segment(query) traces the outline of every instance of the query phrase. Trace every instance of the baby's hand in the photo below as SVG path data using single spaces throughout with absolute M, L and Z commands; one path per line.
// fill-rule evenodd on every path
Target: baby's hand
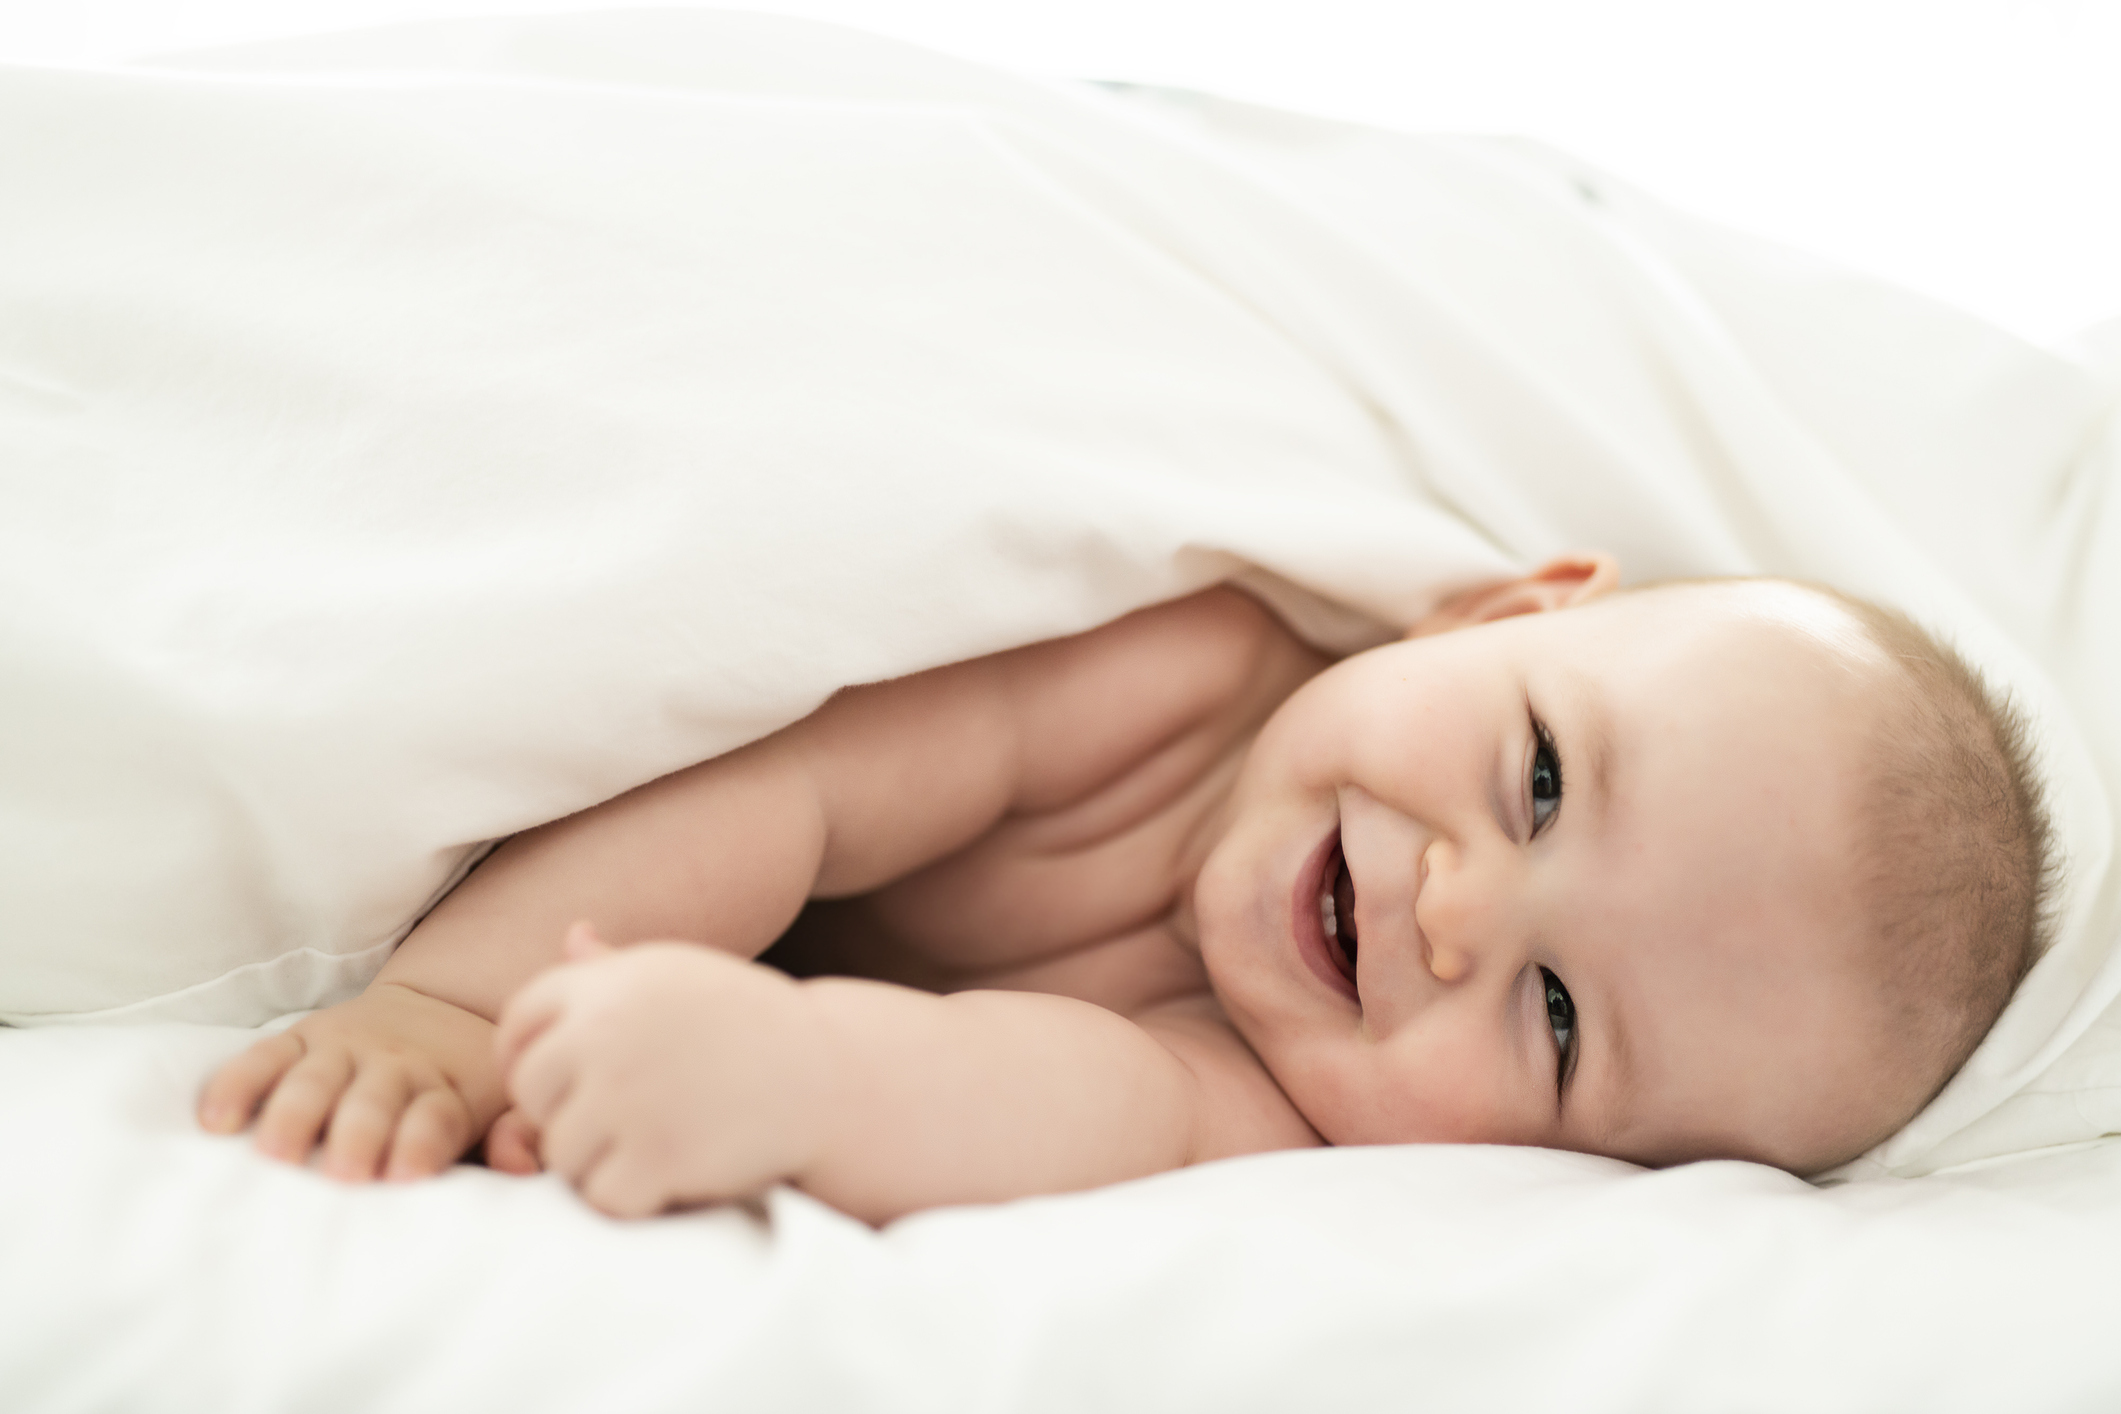
M 492 1057 L 492 1024 L 469 1012 L 399 985 L 380 982 L 349 1002 L 323 1010 L 257 1043 L 221 1068 L 209 1082 L 199 1103 L 198 1120 L 209 1131 L 232 1135 L 257 1115 L 256 1147 L 269 1156 L 302 1163 L 322 1137 L 325 1173 L 345 1180 L 410 1179 L 439 1173 L 483 1134 L 504 1107 L 499 1073 Z
M 673 1207 L 748 1196 L 805 1168 L 820 1143 L 827 1071 L 816 1024 L 798 984 L 769 968 L 690 943 L 649 943 L 614 951 L 577 923 L 565 945 L 569 963 L 533 979 L 504 1009 L 496 1044 L 509 1098 L 537 1137 L 544 1166 L 565 1176 L 590 1204 L 614 1216 L 645 1216 Z

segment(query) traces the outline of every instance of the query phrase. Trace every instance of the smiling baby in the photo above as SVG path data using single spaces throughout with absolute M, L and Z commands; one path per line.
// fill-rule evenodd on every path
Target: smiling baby
M 1593 553 L 1457 595 L 1396 642 L 1332 663 L 1238 591 L 1214 589 L 1066 638 L 842 693 L 782 732 L 506 842 L 418 925 L 364 994 L 259 1042 L 214 1077 L 200 1102 L 206 1128 L 232 1133 L 256 1116 L 258 1147 L 352 1180 L 436 1173 L 484 1137 L 497 1168 L 558 1170 L 596 1207 L 624 1216 L 743 1196 L 784 1180 L 872 1222 L 930 1206 L 1075 1189 L 1241 1153 L 1324 1144 L 1463 1142 L 1553 1146 L 1657 1164 L 1736 1156 L 1813 1174 L 1860 1153 L 1904 1124 L 1960 1066 L 2000 1011 L 2037 950 L 2049 846 L 2018 719 L 1953 655 L 1899 615 L 1813 587 L 1772 580 L 1703 581 L 1620 591 L 1614 561 Z

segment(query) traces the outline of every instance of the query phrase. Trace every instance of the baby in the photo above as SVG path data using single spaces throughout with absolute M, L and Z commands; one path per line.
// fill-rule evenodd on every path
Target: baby
M 1457 595 L 1394 643 L 1331 663 L 1240 592 L 1212 589 L 1079 635 L 844 692 L 782 732 L 506 842 L 414 930 L 364 994 L 259 1042 L 213 1077 L 199 1107 L 206 1128 L 233 1133 L 256 1116 L 259 1148 L 351 1180 L 434 1174 L 481 1140 L 496 1168 L 558 1170 L 598 1209 L 625 1216 L 743 1196 L 784 1180 L 871 1222 L 936 1205 L 1077 1189 L 1230 1155 L 1310 1145 L 1449 1142 L 1544 1145 L 1658 1165 L 1728 1155 L 1812 1174 L 1863 1152 L 1926 1104 L 1982 1037 L 2034 956 L 2047 863 L 2045 827 L 2017 721 L 1955 657 L 1891 612 L 1787 581 L 1708 581 L 1619 592 L 1614 560 L 1588 553 Z

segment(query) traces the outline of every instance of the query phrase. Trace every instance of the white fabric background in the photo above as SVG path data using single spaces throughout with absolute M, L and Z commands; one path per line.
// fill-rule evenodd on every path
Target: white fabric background
M 753 0 L 746 8 L 844 23 L 1024 72 L 1177 85 L 1411 131 L 1459 131 L 1531 135 L 1593 162 L 1699 214 L 1885 276 L 2047 342 L 2121 313 L 2121 121 L 2121 0 L 1483 0 L 1070 0 Z M 636 8 L 629 0 L 180 0 L 0 0 L 0 59 L 103 63 L 157 51 L 447 16 Z
M 762 1411 L 1108 1411 L 1219 1414 L 1338 1408 L 1621 1414 L 2101 1411 L 2121 1400 L 2109 1291 L 2121 1248 L 2121 1146 L 2109 1143 L 1941 1177 L 1816 1189 L 1757 1165 L 1707 1164 L 1647 1175 L 1613 1162 L 1542 1151 L 1443 1146 L 1285 1153 L 1209 1166 L 1087 1195 L 928 1213 L 877 1234 L 791 1192 L 774 1195 L 769 1220 L 731 1209 L 625 1226 L 597 1217 L 554 1180 L 514 1181 L 470 1167 L 416 1188 L 354 1190 L 195 1133 L 186 1113 L 197 1077 L 248 1038 L 227 1029 L 152 1027 L 24 1032 L 0 1047 L 0 1127 L 18 1137 L 0 1171 L 0 1378 L 9 1410 L 269 1414 L 287 1410 Z
M 1586 543 L 1614 550 L 1633 574 L 1791 572 L 1896 602 L 1945 629 L 2017 690 L 2038 718 L 2069 875 L 2057 947 L 1963 1075 L 1881 1158 L 1899 1172 L 2105 1132 L 2114 972 L 2116 736 L 2110 378 L 1920 301 L 1692 225 L 1572 161 L 1505 144 L 1398 138 L 1226 104 L 1055 88 L 841 30 L 776 19 L 642 14 L 378 30 L 125 70 L 17 70 L 0 147 L 22 218 L 0 233 L 10 517 L 0 528 L 17 750 L 4 764 L 16 811 L 0 870 L 11 908 L 0 1018 L 256 1022 L 350 994 L 478 846 L 772 730 L 841 687 L 1072 630 L 1244 569 L 1320 640 L 1355 647 L 1466 581 Z
M 751 22 L 610 17 L 336 39 L 149 71 L 7 73 L 0 154 L 15 220 L 0 228 L 0 577 L 7 708 L 4 1009 L 23 1021 L 92 1011 L 246 1021 L 343 992 L 480 840 L 578 806 L 791 719 L 835 686 L 1074 628 L 1242 568 L 1315 636 L 1351 646 L 1466 580 L 1573 543 L 1610 544 L 1639 572 L 1808 572 L 1903 603 L 1954 631 L 2037 709 L 2075 872 L 2059 948 L 1961 1082 L 1862 1171 L 1913 1173 L 2116 1129 L 2113 812 L 2121 781 L 2114 377 L 1839 270 L 1696 226 L 1572 159 L 1513 144 L 1391 138 L 1214 102 L 1053 89 L 851 37 Z M 1823 1193 L 1735 1164 L 1654 1176 L 1552 1155 L 1447 1149 L 1284 1156 L 1066 1201 L 920 1219 L 875 1238 L 803 1203 L 613 1230 L 554 1189 L 467 1171 L 416 1190 L 342 1191 L 189 1129 L 189 1096 L 240 1031 L 167 1026 L 0 1034 L 0 1105 L 20 1145 L 0 1195 L 11 1307 L 0 1385 L 50 1407 L 496 1402 L 785 1407 L 1068 1403 L 1077 1381 L 1139 1406 L 1277 1406 L 1409 1380 L 1505 1408 L 1569 1388 L 1592 1407 L 1996 1407 L 2005 1389 L 2068 1407 L 2113 1394 L 2084 1293 L 2121 1239 L 2104 1144 L 1914 1184 L 1880 1179 Z

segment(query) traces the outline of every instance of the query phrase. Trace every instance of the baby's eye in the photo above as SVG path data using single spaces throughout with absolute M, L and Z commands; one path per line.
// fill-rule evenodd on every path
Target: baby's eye
M 1573 1002 L 1566 988 L 1552 972 L 1543 967 L 1540 971 L 1544 987 L 1544 997 L 1548 1020 L 1556 1041 L 1558 1055 L 1557 1072 L 1557 1090 L 1563 1088 L 1573 1067 L 1576 1051 L 1576 1017 Z
M 1562 794 L 1562 780 L 1561 765 L 1550 734 L 1535 718 L 1533 722 L 1536 744 L 1530 774 L 1530 792 L 1532 804 L 1532 833 L 1536 837 L 1558 810 Z

